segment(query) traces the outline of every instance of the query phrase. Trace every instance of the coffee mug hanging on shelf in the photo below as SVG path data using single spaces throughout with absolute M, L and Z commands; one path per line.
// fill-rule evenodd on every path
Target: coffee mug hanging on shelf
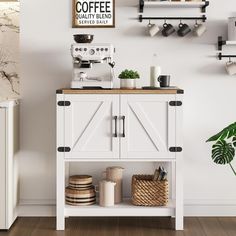
M 195 36 L 199 37 L 203 35 L 206 31 L 207 30 L 205 25 L 204 24 L 200 24 L 196 21 L 195 25 L 194 26 L 193 32 L 194 36 Z
M 151 37 L 155 36 L 160 30 L 161 29 L 157 26 L 159 25 L 153 24 L 151 24 L 149 19 L 149 23 L 147 27 L 148 27 L 148 31 Z
M 165 37 L 167 37 L 174 33 L 175 31 L 175 29 L 172 24 L 167 24 L 165 20 L 165 23 L 163 25 L 162 35 Z
M 226 70 L 228 74 L 232 76 L 232 75 L 236 75 L 236 62 L 231 61 L 231 59 L 230 57 L 228 63 L 227 61 L 225 68 L 226 66 Z
M 187 35 L 187 34 L 191 32 L 191 30 L 190 28 L 187 24 L 183 24 L 180 20 L 179 28 L 177 32 L 178 36 L 183 37 Z

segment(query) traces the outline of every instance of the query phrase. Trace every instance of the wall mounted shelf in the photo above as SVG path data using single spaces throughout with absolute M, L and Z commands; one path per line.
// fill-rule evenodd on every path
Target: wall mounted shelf
M 223 59 L 221 58 L 236 58 L 236 55 L 227 55 L 220 53 L 218 55 L 218 59 L 221 60 Z
M 143 13 L 144 7 L 157 7 L 162 8 L 160 7 L 169 8 L 200 8 L 203 13 L 206 12 L 206 7 L 209 6 L 209 1 L 190 2 L 175 2 L 167 1 L 163 2 L 157 1 L 150 1 L 140 0 L 139 3 L 139 12 L 142 13 Z
M 235 45 L 236 47 L 236 41 L 229 41 L 223 40 L 223 38 L 224 37 L 220 36 L 218 38 L 218 50 L 220 50 L 221 51 L 223 46 L 226 45 L 231 45 L 231 46 Z
M 204 14 L 202 17 L 151 17 L 153 16 L 148 17 L 144 17 L 141 15 L 139 15 L 139 18 L 138 18 L 141 23 L 144 20 L 203 20 L 201 21 L 205 22 L 207 18 Z

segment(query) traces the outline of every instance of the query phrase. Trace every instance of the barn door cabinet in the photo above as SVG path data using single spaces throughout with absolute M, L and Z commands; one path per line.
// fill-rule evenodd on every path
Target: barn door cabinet
M 109 90 L 76 90 L 64 89 L 57 91 L 57 230 L 64 230 L 64 218 L 70 216 L 175 216 L 177 230 L 183 230 L 183 210 L 182 187 L 182 119 L 182 101 L 183 91 L 178 89 L 174 90 L 121 90 L 117 89 Z M 80 162 L 84 161 L 89 162 L 97 161 L 108 162 L 114 161 L 123 162 L 141 161 L 144 162 L 169 162 L 173 168 L 171 190 L 172 188 L 172 195 L 168 205 L 164 207 L 141 207 L 133 206 L 128 199 L 123 203 L 111 208 L 103 208 L 96 205 L 84 207 L 72 207 L 65 204 L 65 195 L 64 191 L 66 174 L 65 167 L 68 162 Z

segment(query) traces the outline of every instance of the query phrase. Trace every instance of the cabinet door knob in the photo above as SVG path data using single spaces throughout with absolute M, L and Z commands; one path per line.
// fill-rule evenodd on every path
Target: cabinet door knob
M 117 118 L 119 117 L 115 116 L 114 115 L 115 125 L 115 130 L 114 137 L 118 137 L 117 132 Z
M 122 137 L 125 137 L 125 116 L 122 116 L 121 118 L 123 121 L 123 130 Z

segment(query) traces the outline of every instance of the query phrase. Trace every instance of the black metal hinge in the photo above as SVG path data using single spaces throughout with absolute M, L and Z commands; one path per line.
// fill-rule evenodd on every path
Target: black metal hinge
M 71 102 L 69 101 L 58 101 L 58 106 L 70 106 L 71 104 Z
M 182 106 L 182 101 L 170 101 L 169 104 L 171 106 Z
M 171 152 L 182 152 L 182 147 L 170 147 L 169 150 Z
M 71 148 L 69 147 L 58 147 L 57 151 L 58 149 L 58 152 L 70 152 L 71 150 Z

